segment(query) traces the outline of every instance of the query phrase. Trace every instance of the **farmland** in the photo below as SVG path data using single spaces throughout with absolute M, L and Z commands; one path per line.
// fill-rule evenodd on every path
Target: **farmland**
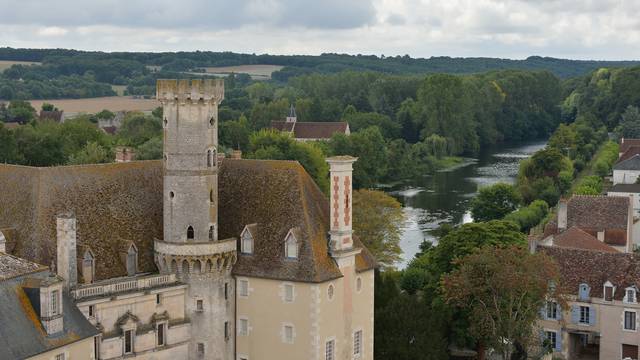
M 0 60 L 0 72 L 2 72 L 7 69 L 13 65 L 39 65 L 42 64 L 38 62 L 18 61 L 4 60 Z
M 285 66 L 275 65 L 240 65 L 238 66 L 210 67 L 205 67 L 204 70 L 209 74 L 222 75 L 226 75 L 232 73 L 244 73 L 248 74 L 255 80 L 266 80 L 270 79 L 272 73 L 279 70 Z
M 105 97 L 78 99 L 62 99 L 40 100 L 29 100 L 35 109 L 40 109 L 43 103 L 49 103 L 68 114 L 75 113 L 96 113 L 106 109 L 113 112 L 118 111 L 150 111 L 161 105 L 154 99 L 148 99 L 136 98 L 129 96 L 114 96 L 110 97 Z

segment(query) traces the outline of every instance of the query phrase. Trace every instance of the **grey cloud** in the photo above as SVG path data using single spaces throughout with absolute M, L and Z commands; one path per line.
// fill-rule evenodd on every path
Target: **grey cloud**
M 375 8 L 370 0 L 355 0 L 351 1 L 329 0 L 320 1 L 304 0 L 181 0 L 157 0 L 153 1 L 137 0 L 119 1 L 99 0 L 82 1 L 74 0 L 22 0 L 18 5 L 12 0 L 0 0 L 0 23 L 64 27 L 78 26 L 106 25 L 127 27 L 172 28 L 203 28 L 213 30 L 232 29 L 247 25 L 274 25 L 282 27 L 297 26 L 312 28 L 341 29 L 359 27 L 373 22 L 375 18 Z
M 404 25 L 407 21 L 405 17 L 399 14 L 391 14 L 386 18 L 386 22 L 391 25 Z

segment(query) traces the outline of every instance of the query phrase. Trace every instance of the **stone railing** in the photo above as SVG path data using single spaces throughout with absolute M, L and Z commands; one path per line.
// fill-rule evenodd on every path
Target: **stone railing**
M 84 298 L 109 295 L 152 288 L 176 283 L 177 281 L 175 274 L 170 274 L 162 275 L 156 274 L 137 277 L 129 277 L 107 280 L 93 284 L 81 285 L 71 291 L 72 295 L 76 300 Z

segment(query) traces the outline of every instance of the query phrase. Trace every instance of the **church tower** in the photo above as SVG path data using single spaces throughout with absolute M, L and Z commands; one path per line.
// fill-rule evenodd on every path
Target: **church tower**
M 163 159 L 164 179 L 163 191 L 164 235 L 162 240 L 156 238 L 155 245 L 156 262 L 161 273 L 174 273 L 189 286 L 186 306 L 192 329 L 189 359 L 233 360 L 234 344 L 234 295 L 231 269 L 236 260 L 236 239 L 218 240 L 218 169 L 217 148 L 218 106 L 224 97 L 224 82 L 220 79 L 200 80 L 157 80 L 157 99 L 161 102 L 163 109 L 164 153 Z

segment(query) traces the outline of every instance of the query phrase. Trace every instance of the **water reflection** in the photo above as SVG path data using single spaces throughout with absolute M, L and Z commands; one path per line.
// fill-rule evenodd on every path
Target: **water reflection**
M 545 146 L 546 142 L 540 141 L 514 147 L 500 147 L 488 150 L 481 154 L 477 160 L 470 160 L 463 165 L 452 170 L 439 172 L 389 189 L 389 193 L 398 199 L 403 205 L 407 220 L 401 239 L 401 246 L 404 252 L 402 262 L 397 266 L 403 269 L 419 250 L 420 243 L 425 239 L 432 241 L 436 240 L 431 231 L 437 229 L 441 223 L 453 223 L 457 224 L 470 222 L 472 219 L 468 210 L 470 201 L 476 194 L 478 187 L 502 182 L 513 183 L 518 173 L 519 162 Z

